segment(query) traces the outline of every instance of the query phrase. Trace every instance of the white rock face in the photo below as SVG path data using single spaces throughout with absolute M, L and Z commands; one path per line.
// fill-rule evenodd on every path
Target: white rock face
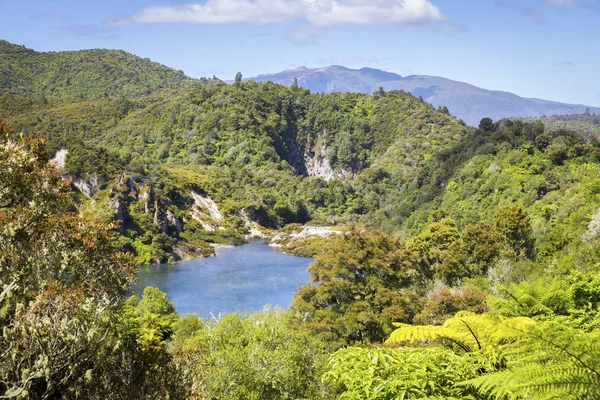
M 224 218 L 217 205 L 209 196 L 202 195 L 194 191 L 189 192 L 193 198 L 195 203 L 190 212 L 191 217 L 198 221 L 205 230 L 210 231 L 214 231 L 218 229 L 224 229 L 220 223 L 224 222 Z
M 89 198 L 93 197 L 93 195 L 99 191 L 99 183 L 98 178 L 95 174 L 90 177 L 89 181 L 85 181 L 78 177 L 77 177 L 72 180 L 72 184 L 82 193 Z M 58 170 L 64 170 L 67 154 L 68 156 L 68 149 L 63 148 L 56 152 L 54 157 L 49 160 L 49 163 L 54 164 Z M 64 180 L 70 177 L 63 173 L 63 180 Z
M 68 150 L 64 148 L 63 148 L 58 151 L 57 152 L 53 158 L 48 161 L 53 164 L 60 170 L 64 169 L 66 160 L 66 156 L 68 155 Z
M 287 243 L 289 244 L 295 241 L 302 241 L 308 239 L 312 237 L 320 237 L 325 238 L 331 235 L 335 235 L 344 233 L 343 231 L 335 230 L 328 226 L 302 226 L 299 231 L 294 231 L 287 235 L 283 233 L 280 233 L 272 238 L 269 246 L 280 247 L 282 243 Z
M 305 163 L 307 172 L 309 176 L 314 176 L 321 177 L 327 181 L 331 180 L 336 176 L 326 156 L 326 146 L 323 144 L 313 151 L 309 152 L 305 155 Z
M 244 209 L 237 213 L 237 214 L 244 222 L 246 226 L 247 226 L 249 230 L 249 234 L 246 235 L 246 239 L 257 238 L 259 238 L 263 236 L 263 234 L 258 224 L 250 219 L 250 218 L 246 210 L 245 211 Z
M 600 235 L 600 208 L 593 216 L 590 222 L 586 231 L 582 236 L 582 239 L 589 242 Z
M 95 174 L 90 177 L 89 181 L 85 181 L 80 178 L 75 178 L 72 182 L 75 187 L 87 197 L 90 198 L 99 191 L 99 182 L 97 177 Z

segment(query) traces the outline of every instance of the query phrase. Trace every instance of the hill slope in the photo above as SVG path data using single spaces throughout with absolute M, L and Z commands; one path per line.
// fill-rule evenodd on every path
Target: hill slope
M 121 225 L 124 246 L 138 255 L 151 254 L 151 259 L 166 261 L 169 253 L 195 254 L 185 249 L 188 244 L 210 250 L 205 243 L 237 241 L 248 229 L 248 219 L 268 228 L 280 228 L 289 223 L 304 223 L 310 220 L 329 224 L 360 221 L 379 206 L 369 197 L 363 198 L 352 184 L 357 178 L 367 182 L 394 177 L 394 187 L 401 190 L 414 181 L 427 161 L 463 138 L 471 129 L 409 94 L 396 91 L 372 95 L 353 93 L 314 94 L 304 89 L 286 87 L 271 83 L 244 82 L 238 85 L 228 85 L 215 79 L 183 88 L 159 91 L 148 96 L 90 99 L 39 99 L 0 94 L 0 113 L 15 127 L 30 133 L 44 131 L 48 140 L 49 157 L 66 148 L 65 172 L 86 182 L 74 182 L 84 187 L 92 201 L 84 200 L 80 209 L 118 221 Z M 198 214 L 202 202 L 212 205 L 213 200 L 222 212 Z
M 191 80 L 183 72 L 174 70 L 154 62 L 117 50 L 91 50 L 60 52 L 38 52 L 0 40 L 0 93 L 6 93 L 25 96 L 68 97 L 98 98 L 108 96 L 133 96 L 147 94 L 160 89 L 180 87 Z
M 600 115 L 572 114 L 567 115 L 554 115 L 538 118 L 545 125 L 546 129 L 551 131 L 566 130 L 576 132 L 589 141 L 591 138 L 600 139 Z M 526 118 L 524 122 L 536 122 L 538 119 Z
M 470 125 L 476 126 L 484 116 L 497 120 L 510 117 L 539 117 L 543 115 L 583 113 L 587 106 L 561 103 L 537 99 L 523 98 L 511 93 L 483 89 L 469 84 L 440 77 L 415 75 L 406 77 L 376 69 L 366 68 L 358 70 L 350 69 L 340 66 L 310 69 L 302 67 L 273 74 L 260 75 L 252 79 L 260 82 L 268 80 L 290 86 L 297 77 L 299 86 L 318 92 L 334 92 L 351 91 L 365 93 L 372 93 L 381 87 L 387 90 L 405 90 L 417 97 L 419 96 L 436 107 L 447 106 L 452 114 Z M 590 108 L 595 112 L 600 112 L 600 108 Z

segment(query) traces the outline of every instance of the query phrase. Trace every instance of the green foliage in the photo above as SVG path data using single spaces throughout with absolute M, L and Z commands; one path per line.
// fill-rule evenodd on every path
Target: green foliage
M 99 50 L 42 54 L 0 41 L 0 112 L 26 134 L 14 134 L 0 121 L 0 354 L 0 396 L 39 398 L 219 398 L 269 399 L 306 398 L 599 398 L 597 329 L 600 325 L 600 148 L 595 115 L 553 117 L 531 122 L 483 119 L 477 129 L 467 128 L 451 116 L 403 92 L 313 94 L 300 88 L 244 81 L 239 73 L 233 86 L 216 80 L 191 81 L 181 73 L 121 52 Z M 211 255 L 213 244 L 242 243 L 250 228 L 284 229 L 287 235 L 305 223 L 326 225 L 363 223 L 343 234 L 287 243 L 283 251 L 315 257 L 310 284 L 299 289 L 291 313 L 269 312 L 204 321 L 190 315 L 180 319 L 164 293 L 148 288 L 141 299 L 122 300 L 133 279 L 133 257 L 115 252 L 118 248 L 134 252 L 138 263 L 173 262 L 182 256 Z M 420 347 L 408 349 L 350 347 L 336 352 L 323 379 L 325 349 L 381 342 L 389 336 L 389 343 L 409 342 Z M 68 150 L 65 168 L 59 173 L 46 161 L 63 147 Z M 73 195 L 59 174 L 69 175 L 79 187 L 89 181 L 94 190 Z M 45 131 L 48 141 L 35 139 L 36 131 Z
M 600 347 L 597 333 L 584 334 L 557 323 L 517 325 L 513 328 L 520 333 L 519 340 L 503 347 L 504 355 L 509 361 L 505 370 L 485 375 L 470 381 L 468 383 L 499 398 L 518 399 L 525 398 L 548 399 L 590 399 L 600 397 Z
M 430 280 L 435 277 L 450 282 L 454 279 L 453 274 L 463 275 L 455 268 L 461 263 L 455 257 L 459 250 L 459 246 L 460 234 L 454 221 L 449 219 L 444 219 L 438 223 L 434 223 L 428 226 L 423 232 L 409 240 L 406 245 L 406 248 L 418 255 L 416 265 L 422 277 Z
M 167 372 L 168 356 L 142 361 L 144 357 L 136 342 L 120 322 L 124 295 L 134 280 L 133 258 L 117 252 L 112 242 L 111 226 L 69 214 L 70 199 L 68 189 L 53 166 L 46 162 L 42 141 L 13 133 L 0 120 L 0 324 L 3 334 L 0 338 L 0 352 L 3 356 L 0 365 L 0 396 L 11 398 L 145 398 L 151 393 L 164 397 L 178 397 L 178 384 L 170 378 L 157 380 L 148 371 Z
M 0 68 L 3 72 L 0 76 L 0 93 L 38 97 L 42 97 L 46 101 L 52 97 L 89 98 L 128 96 L 146 94 L 159 89 L 180 87 L 190 81 L 182 72 L 173 70 L 146 59 L 142 59 L 122 51 L 108 50 L 91 50 L 68 52 L 56 52 L 40 53 L 0 40 Z
M 436 292 L 428 298 L 426 304 L 419 314 L 417 314 L 413 320 L 413 324 L 426 325 L 440 325 L 460 311 L 468 311 L 481 314 L 487 311 L 487 307 L 485 303 L 485 294 L 472 286 L 467 286 L 457 290 L 451 291 L 450 289 L 444 288 Z
M 600 136 L 600 115 L 572 114 L 569 115 L 554 115 L 547 117 L 541 117 L 540 120 L 548 131 L 552 131 L 567 130 L 576 132 L 583 136 L 586 140 L 591 141 L 597 140 Z M 525 118 L 524 121 L 529 122 L 536 121 L 533 119 Z
M 323 376 L 323 381 L 337 393 L 339 399 L 357 400 L 412 399 L 485 399 L 485 396 L 478 395 L 477 391 L 467 386 L 462 386 L 455 384 L 476 377 L 482 365 L 479 359 L 473 356 L 461 357 L 448 350 L 441 348 L 413 349 L 366 348 L 350 347 L 338 351 L 332 355 L 329 364 L 329 369 Z
M 506 318 L 491 314 L 475 315 L 463 312 L 446 321 L 443 326 L 414 326 L 398 324 L 399 328 L 389 338 L 388 343 L 441 341 L 460 354 L 479 354 L 485 358 L 484 367 L 478 371 L 482 375 L 462 383 L 461 387 L 470 386 L 477 388 L 482 395 L 497 398 L 520 399 L 524 398 L 549 399 L 553 398 L 584 399 L 597 397 L 600 392 L 600 375 L 598 375 L 600 350 L 597 333 L 582 333 L 555 321 L 539 323 L 525 317 Z
M 292 306 L 306 327 L 325 340 L 334 348 L 345 344 L 377 342 L 382 340 L 390 333 L 393 321 L 409 321 L 415 312 L 411 303 L 416 296 L 409 286 L 414 272 L 411 268 L 407 268 L 399 251 L 400 247 L 397 241 L 381 232 L 369 231 L 362 231 L 357 228 L 351 230 L 330 240 L 329 245 L 325 251 L 317 255 L 315 262 L 309 268 L 312 284 L 301 288 L 296 295 Z
M 274 230 L 290 223 L 303 223 L 316 218 L 327 224 L 368 219 L 387 201 L 387 187 L 380 193 L 373 193 L 359 181 L 376 179 L 392 188 L 405 188 L 428 160 L 466 134 L 466 128 L 406 93 L 388 92 L 384 98 L 353 93 L 314 94 L 269 83 L 241 82 L 235 86 L 216 81 L 203 81 L 176 89 L 154 91 L 147 95 L 85 99 L 48 98 L 43 102 L 31 96 L 0 95 L 0 110 L 15 126 L 28 132 L 44 131 L 49 140 L 48 151 L 52 154 L 62 148 L 68 149 L 65 171 L 75 178 L 97 177 L 101 189 L 109 189 L 114 181 L 123 171 L 142 187 L 158 179 L 175 182 L 162 198 L 176 204 L 176 199 L 189 197 L 188 189 L 195 188 L 210 195 L 220 205 L 227 200 L 231 218 L 245 210 L 254 222 Z M 152 261 L 166 261 L 178 247 L 189 248 L 190 240 L 180 240 L 182 231 L 165 233 L 171 240 L 162 240 L 158 232 L 153 232 L 139 213 L 128 210 L 132 225 L 144 226 L 138 236 L 151 235 L 142 242 L 149 246 L 156 238 L 162 245 L 153 246 Z M 197 250 L 189 249 L 191 254 L 204 254 L 208 243 L 191 238 Z M 195 179 L 184 188 L 175 180 L 182 175 Z M 190 203 L 181 205 L 180 210 L 185 214 Z M 321 177 L 344 177 L 327 181 Z M 407 154 L 406 148 L 414 149 L 414 155 Z M 349 178 L 358 175 L 356 185 Z
M 508 208 L 500 208 L 494 219 L 494 228 L 499 235 L 503 237 L 510 250 L 518 257 L 524 256 L 533 257 L 533 241 L 531 223 L 530 219 L 523 209 L 517 206 L 513 206 Z
M 497 345 L 502 342 L 516 338 L 519 333 L 514 329 L 514 325 L 520 325 L 535 324 L 535 322 L 525 317 L 517 317 L 510 319 L 491 314 L 484 314 L 480 315 L 463 311 L 446 321 L 440 326 L 417 326 L 406 324 L 394 324 L 398 327 L 390 336 L 386 343 L 393 344 L 434 341 L 442 343 L 460 354 L 467 353 L 481 352 L 489 356 L 492 362 L 497 363 L 501 361 Z
M 325 356 L 322 350 L 322 344 L 318 343 L 306 332 L 291 329 L 288 315 L 280 310 L 266 310 L 255 314 L 242 316 L 235 314 L 226 315 L 218 320 L 204 323 L 194 316 L 186 316 L 177 323 L 175 331 L 176 356 L 191 390 L 190 397 L 205 399 L 249 399 L 262 400 L 331 398 L 326 396 L 319 382 L 319 378 L 324 368 Z
M 600 276 L 596 273 L 585 274 L 574 272 L 564 278 L 544 278 L 534 281 L 525 281 L 518 283 L 514 283 L 507 287 L 500 286 L 500 295 L 494 296 L 488 296 L 487 302 L 493 310 L 510 317 L 515 316 L 527 316 L 537 320 L 550 321 L 559 321 L 568 326 L 589 332 L 598 329 L 600 325 Z

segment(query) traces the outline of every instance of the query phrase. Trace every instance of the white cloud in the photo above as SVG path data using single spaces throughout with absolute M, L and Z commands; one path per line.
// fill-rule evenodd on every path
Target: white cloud
M 554 64 L 557 67 L 575 67 L 576 65 L 577 64 L 571 61 L 563 61 L 565 62 L 561 62 Z
M 196 3 L 179 6 L 148 7 L 131 16 L 118 19 L 112 22 L 119 23 L 178 23 L 218 24 L 239 23 L 262 24 L 279 23 L 296 19 L 303 19 L 309 22 L 311 26 L 321 28 L 352 23 L 357 24 L 395 25 L 438 23 L 446 20 L 445 15 L 429 0 L 208 0 L 204 3 Z
M 316 41 L 316 37 L 325 30 L 325 28 L 308 25 L 302 25 L 298 26 L 295 26 L 289 29 L 286 39 L 290 41 L 299 45 L 305 45 L 317 42 Z
M 545 0 L 546 4 L 547 4 L 554 7 L 562 7 L 571 8 L 579 6 L 579 2 L 576 0 Z
M 529 17 L 537 23 L 544 23 L 544 13 L 549 7 L 554 8 L 585 9 L 600 11 L 600 5 L 598 0 L 525 0 L 495 0 L 494 3 L 499 6 L 507 7 L 507 8 Z

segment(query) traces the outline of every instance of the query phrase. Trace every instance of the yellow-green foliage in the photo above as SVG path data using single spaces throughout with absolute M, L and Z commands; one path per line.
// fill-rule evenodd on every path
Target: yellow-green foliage
M 457 385 L 457 383 L 476 377 L 480 369 L 484 367 L 481 359 L 474 355 L 460 356 L 445 348 L 366 348 L 351 347 L 336 351 L 330 358 L 328 371 L 322 377 L 323 382 L 330 387 L 340 400 L 428 399 L 487 399 L 468 386 Z
M 454 317 L 448 320 L 441 326 L 414 326 L 402 324 L 388 339 L 388 343 L 416 342 L 426 344 L 430 341 L 445 343 L 459 354 L 479 353 L 486 361 L 486 367 L 480 371 L 481 376 L 462 382 L 462 386 L 471 386 L 477 388 L 482 395 L 497 398 L 520 399 L 530 398 L 543 399 L 582 399 L 595 398 L 600 395 L 600 345 L 598 333 L 585 333 L 575 330 L 555 321 L 538 323 L 529 318 L 523 317 L 507 318 L 492 314 L 477 315 L 466 313 L 459 313 Z

